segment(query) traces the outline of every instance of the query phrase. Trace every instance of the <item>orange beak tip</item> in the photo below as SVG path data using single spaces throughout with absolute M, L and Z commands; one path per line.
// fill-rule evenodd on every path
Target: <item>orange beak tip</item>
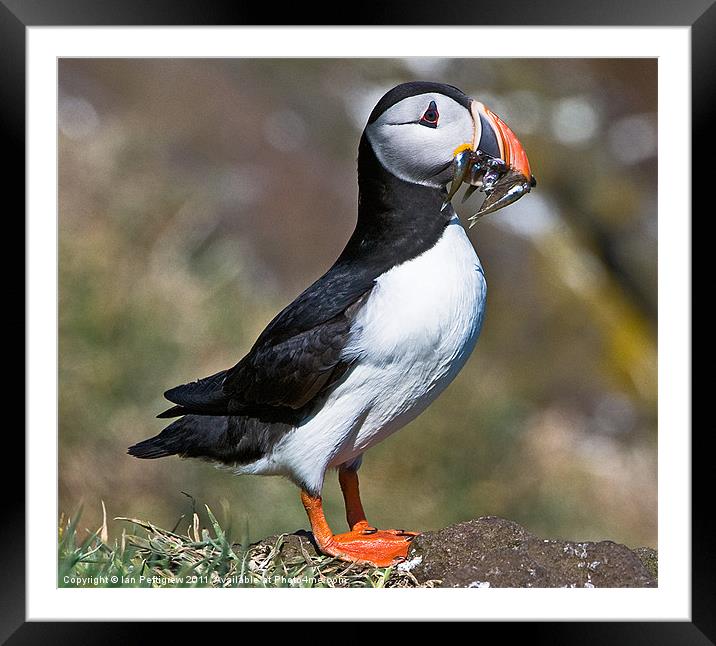
M 536 186 L 536 181 L 532 173 L 527 155 L 522 145 L 516 135 L 506 123 L 486 106 L 480 104 L 496 135 L 503 161 L 507 164 L 509 168 L 522 175 L 529 181 L 531 187 Z

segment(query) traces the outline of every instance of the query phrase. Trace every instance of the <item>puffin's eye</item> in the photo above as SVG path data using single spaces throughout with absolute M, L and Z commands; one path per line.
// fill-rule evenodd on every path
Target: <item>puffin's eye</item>
M 433 128 L 437 128 L 439 117 L 439 113 L 435 101 L 431 101 L 427 109 L 423 115 L 419 122 L 422 125 Z

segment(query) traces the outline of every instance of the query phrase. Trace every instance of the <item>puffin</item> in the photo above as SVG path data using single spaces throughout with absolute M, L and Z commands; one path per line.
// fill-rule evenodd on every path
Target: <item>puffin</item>
M 230 467 L 236 474 L 284 475 L 298 486 L 316 545 L 323 554 L 354 563 L 386 567 L 404 560 L 416 532 L 396 529 L 378 529 L 368 522 L 360 499 L 358 473 L 365 452 L 413 420 L 432 403 L 457 375 L 474 349 L 484 320 L 487 285 L 482 265 L 451 202 L 461 185 L 467 184 L 466 197 L 478 190 L 487 197 L 471 221 L 509 205 L 530 191 L 535 184 L 525 150 L 511 129 L 492 110 L 451 85 L 419 80 L 398 85 L 381 97 L 369 116 L 358 146 L 358 214 L 354 231 L 334 264 L 269 323 L 246 355 L 232 367 L 164 392 L 172 406 L 157 417 L 176 419 L 159 434 L 129 447 L 128 454 L 148 460 L 172 456 L 195 458 Z M 349 531 L 334 534 L 324 515 L 321 495 L 327 470 L 337 470 Z

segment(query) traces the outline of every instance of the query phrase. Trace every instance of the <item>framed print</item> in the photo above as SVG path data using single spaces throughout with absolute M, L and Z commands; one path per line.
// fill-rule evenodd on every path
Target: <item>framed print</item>
M 691 203 L 706 184 L 692 181 L 710 165 L 690 157 L 708 149 L 716 11 L 712 6 L 629 5 L 629 16 L 587 4 L 447 8 L 439 18 L 420 5 L 406 22 L 393 6 L 353 16 L 354 26 L 270 26 L 255 9 L 234 16 L 218 4 L 166 9 L 130 3 L 23 3 L 4 0 L 0 7 L 3 46 L 4 126 L 11 160 L 8 186 L 25 204 L 27 252 L 26 411 L 26 494 L 14 497 L 4 525 L 6 637 L 14 644 L 42 638 L 73 640 L 105 631 L 131 640 L 132 620 L 471 620 L 530 623 L 532 631 L 590 642 L 713 643 L 713 567 L 705 524 L 704 448 L 690 421 Z

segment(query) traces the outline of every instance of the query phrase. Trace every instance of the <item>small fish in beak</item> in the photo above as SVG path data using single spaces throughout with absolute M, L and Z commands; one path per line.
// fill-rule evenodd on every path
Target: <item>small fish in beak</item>
M 441 211 L 448 205 L 466 178 L 471 166 L 471 151 L 467 150 L 464 150 L 456 155 L 453 162 L 453 179 L 445 201 L 442 206 Z
M 470 184 L 463 198 L 463 203 L 476 191 L 484 192 L 486 197 L 478 212 L 469 218 L 471 227 L 484 215 L 495 212 L 513 203 L 529 192 L 537 183 L 531 172 L 528 159 L 522 145 L 509 127 L 496 115 L 480 102 L 473 101 L 471 107 L 476 126 L 475 140 L 470 148 L 460 151 L 455 157 L 453 164 L 454 171 L 453 180 L 447 195 L 443 208 L 449 203 L 463 183 Z
M 478 177 L 478 185 L 472 184 L 468 190 L 471 195 L 476 189 L 485 192 L 486 196 L 478 212 L 469 218 L 472 227 L 483 215 L 495 212 L 515 202 L 530 191 L 537 183 L 531 174 L 529 179 L 521 173 L 506 167 L 503 162 L 502 165 L 483 172 L 481 182 Z M 467 191 L 464 200 L 469 197 Z M 490 159 L 489 161 L 502 161 L 500 160 Z

